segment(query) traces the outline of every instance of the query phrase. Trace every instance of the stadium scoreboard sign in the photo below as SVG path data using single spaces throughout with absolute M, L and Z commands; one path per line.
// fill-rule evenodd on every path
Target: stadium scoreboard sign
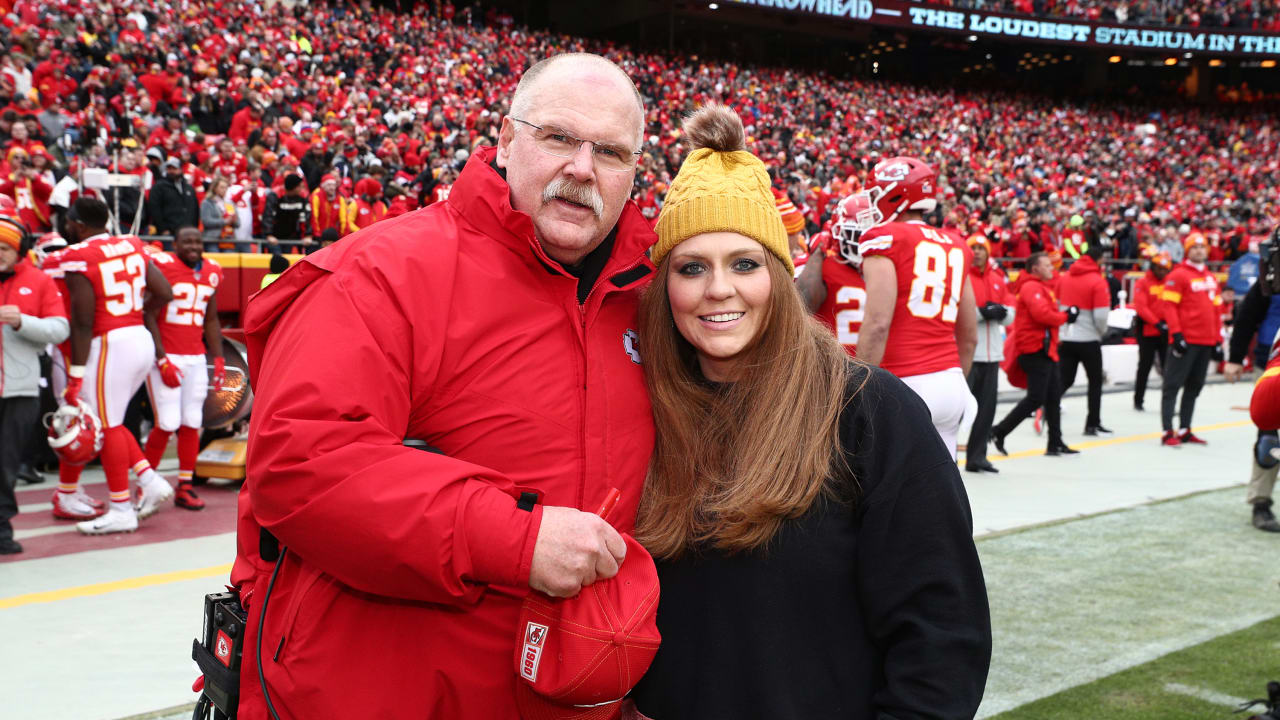
M 1133 49 L 1159 51 L 1197 52 L 1265 57 L 1280 57 L 1280 34 L 1194 28 L 1164 28 L 1109 24 L 1077 20 L 1040 18 L 937 6 L 899 0 L 730 0 L 740 5 L 747 5 L 847 19 L 880 25 L 935 30 L 975 35 L 1074 45 L 1109 50 Z

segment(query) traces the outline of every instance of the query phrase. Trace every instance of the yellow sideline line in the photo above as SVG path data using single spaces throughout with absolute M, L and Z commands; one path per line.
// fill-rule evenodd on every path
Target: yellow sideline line
M 124 590 L 134 589 L 229 574 L 232 564 L 225 564 L 203 568 L 148 575 L 114 581 L 0 598 L 0 610 L 34 604 L 48 603 L 75 598 L 99 595 Z M 1110 438 L 1075 444 L 1076 449 L 1088 449 L 1161 438 L 1161 431 L 1142 434 Z M 1202 433 L 1251 425 L 1249 419 L 1195 427 L 1192 432 Z M 992 451 L 989 456 L 990 461 L 1004 461 L 1044 455 L 1043 448 L 1010 453 L 1006 458 Z
M 1123 444 L 1148 440 L 1156 440 L 1162 437 L 1162 431 L 1110 438 L 1072 444 L 1073 448 L 1081 450 Z M 1012 452 L 1007 456 L 1002 456 L 991 446 L 988 453 L 988 460 L 995 462 L 1045 455 L 1045 449 L 1038 449 Z M 1252 420 L 1241 420 L 1201 426 L 1192 428 L 1192 432 L 1201 433 L 1252 425 Z
M 134 589 L 229 574 L 232 564 L 224 564 L 205 568 L 175 571 L 141 576 L 114 581 L 85 585 L 49 591 L 39 592 L 0 598 L 0 610 L 34 604 L 48 603 L 75 598 L 99 595 L 124 590 Z

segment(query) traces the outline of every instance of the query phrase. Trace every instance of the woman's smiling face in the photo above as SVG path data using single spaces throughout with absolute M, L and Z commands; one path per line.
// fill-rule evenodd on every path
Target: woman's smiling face
M 697 235 L 682 242 L 670 252 L 668 294 L 674 322 L 679 332 L 696 350 L 703 375 L 710 380 L 720 382 L 732 380 L 739 354 L 754 341 L 764 321 L 771 291 L 771 279 L 766 263 L 767 251 L 755 239 L 733 232 L 714 232 Z

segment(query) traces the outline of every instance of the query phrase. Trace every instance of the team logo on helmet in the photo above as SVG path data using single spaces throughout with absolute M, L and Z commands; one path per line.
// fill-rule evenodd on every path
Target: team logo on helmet
M 904 162 L 894 162 L 875 168 L 876 180 L 880 182 L 895 182 L 900 181 L 906 178 L 910 171 L 909 165 Z

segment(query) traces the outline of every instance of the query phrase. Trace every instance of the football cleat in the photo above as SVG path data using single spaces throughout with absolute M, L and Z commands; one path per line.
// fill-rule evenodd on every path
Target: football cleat
M 176 491 L 174 500 L 176 506 L 186 509 L 196 511 L 204 509 L 206 503 L 197 494 L 189 484 L 181 484 Z
M 81 534 L 92 535 L 100 535 L 116 533 L 127 533 L 134 532 L 138 526 L 138 517 L 132 508 L 125 510 L 113 508 L 94 519 L 82 522 L 77 524 L 77 529 Z
M 101 510 L 105 510 L 105 502 L 92 497 L 85 492 L 82 488 L 78 488 L 74 495 L 84 502 L 96 509 Z
M 55 518 L 73 520 L 87 520 L 99 517 L 104 511 L 103 507 L 94 505 L 90 498 L 81 491 L 74 493 L 63 493 L 55 490 L 52 499 L 52 513 Z
M 144 480 L 139 482 L 139 498 L 136 507 L 139 518 L 147 518 L 159 511 L 163 504 L 174 497 L 174 491 L 167 481 L 156 476 L 159 479 Z

